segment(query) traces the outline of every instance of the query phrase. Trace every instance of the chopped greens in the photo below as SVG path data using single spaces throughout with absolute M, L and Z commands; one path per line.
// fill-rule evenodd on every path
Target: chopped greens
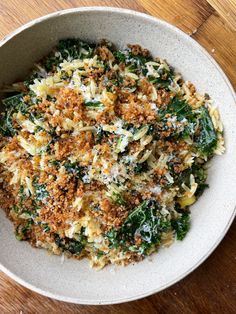
M 96 138 L 96 144 L 101 144 L 102 140 L 106 138 L 108 136 L 108 132 L 103 130 L 103 129 L 102 127 L 98 127 L 97 129 Z
M 159 205 L 155 201 L 151 200 L 145 201 L 139 206 L 132 211 L 127 218 L 122 227 L 122 232 L 125 238 L 125 239 L 133 241 L 135 237 L 141 238 L 145 242 L 151 243 L 155 243 L 159 242 L 160 238 L 160 231 L 158 227 L 159 222 L 159 218 L 157 216 L 157 212 L 159 209 Z
M 210 95 L 199 95 L 192 83 L 183 79 L 164 59 L 152 56 L 148 50 L 136 44 L 128 44 L 126 48 L 117 48 L 107 39 L 95 44 L 85 42 L 75 38 L 61 39 L 50 54 L 37 62 L 28 78 L 3 88 L 1 103 L 4 109 L 0 121 L 0 193 L 10 198 L 1 205 L 15 225 L 16 239 L 25 240 L 38 247 L 43 247 L 56 254 L 64 253 L 78 259 L 88 257 L 92 266 L 101 268 L 110 263 L 125 264 L 140 260 L 163 246 L 168 246 L 175 240 L 183 240 L 190 227 L 190 209 L 207 187 L 207 163 L 213 156 L 224 152 L 224 142 L 222 126 L 217 109 L 211 106 Z
M 49 193 L 48 192 L 45 184 L 39 184 L 35 182 L 34 181 L 33 187 L 34 185 L 35 193 L 35 197 L 37 201 L 42 201 L 48 197 L 49 195 Z
M 56 167 L 60 167 L 60 161 L 56 160 L 49 160 L 49 164 Z
M 152 200 L 145 200 L 141 205 L 137 207 L 130 213 L 120 229 L 117 230 L 113 229 L 106 234 L 106 236 L 110 243 L 110 247 L 118 247 L 119 245 L 123 246 L 125 250 L 129 250 L 134 251 L 138 249 L 136 244 L 136 240 L 141 240 L 141 250 L 137 250 L 143 254 L 147 254 L 151 247 L 160 243 L 162 233 L 171 230 L 171 225 L 169 221 L 157 214 L 160 210 L 160 205 L 156 201 Z
M 24 190 L 24 186 L 22 185 L 21 185 L 18 192 L 19 201 L 19 205 L 20 207 L 24 206 L 22 205 L 25 200 L 27 197 Z
M 16 239 L 20 241 L 23 240 L 27 240 L 29 238 L 30 234 L 31 227 L 33 223 L 32 220 L 25 220 L 25 222 L 23 223 L 18 225 L 15 232 Z
M 136 166 L 134 168 L 134 172 L 135 174 L 139 174 L 143 172 L 147 171 L 148 167 L 148 165 L 146 161 L 145 162 L 136 164 Z
M 50 231 L 50 226 L 49 228 L 48 224 L 42 224 L 43 231 L 47 233 L 48 232 Z
M 175 184 L 181 185 L 180 190 L 183 192 L 182 184 L 185 184 L 186 186 L 190 186 L 190 177 L 191 173 L 195 178 L 195 182 L 198 184 L 197 189 L 195 193 L 196 196 L 200 196 L 208 185 L 206 182 L 207 176 L 206 168 L 205 170 L 203 166 L 193 164 L 192 167 L 188 168 L 183 171 L 179 173 L 176 173 L 173 168 L 173 167 L 172 163 L 171 165 L 170 163 L 169 168 L 170 173 L 174 179 Z
M 57 245 L 62 251 L 62 252 L 66 251 L 77 256 L 79 256 L 81 253 L 86 244 L 87 241 L 86 236 L 85 237 L 83 230 L 79 236 L 78 236 L 76 240 L 65 237 L 66 238 L 62 238 L 57 234 L 55 234 L 55 242 Z
M 193 111 L 192 109 L 185 100 L 182 100 L 177 97 L 173 97 L 170 101 L 165 110 L 160 110 L 160 115 L 161 119 L 164 119 L 166 116 L 168 114 L 172 116 L 176 116 L 178 121 L 180 121 L 184 119 L 185 118 L 191 118 L 193 115 Z
M 208 156 L 212 154 L 214 149 L 216 148 L 217 142 L 217 135 L 213 125 L 213 123 L 208 111 L 206 107 L 201 107 L 199 110 L 199 114 L 200 134 L 196 137 L 197 147 L 199 151 Z
M 102 251 L 98 251 L 97 253 L 97 257 L 98 259 L 105 255 L 106 254 Z
M 91 101 L 87 101 L 85 102 L 85 106 L 89 108 L 99 108 L 103 107 L 102 103 L 100 101 L 96 101 L 95 100 Z
M 80 40 L 76 39 L 62 39 L 64 40 L 60 40 L 58 45 L 53 53 L 46 58 L 45 59 L 43 63 L 47 71 L 51 71 L 55 66 L 57 66 L 65 60 L 82 59 L 91 57 L 94 51 L 95 45 L 93 44 L 89 44 Z
M 23 98 L 23 94 L 19 94 L 3 99 L 2 98 L 2 102 L 6 109 L 6 110 L 2 115 L 2 117 L 0 123 L 0 131 L 4 136 L 8 136 L 12 137 L 16 135 L 17 131 L 12 121 L 13 119 L 13 114 L 17 112 L 21 112 L 24 116 L 28 111 L 28 105 L 24 102 Z
M 120 245 L 125 247 L 125 250 L 137 251 L 143 254 L 148 254 L 150 249 L 161 241 L 161 237 L 163 232 L 168 232 L 173 229 L 175 233 L 178 240 L 183 240 L 187 233 L 189 229 L 190 225 L 190 217 L 189 213 L 182 213 L 178 219 L 173 219 L 170 221 L 156 214 L 161 211 L 160 205 L 156 201 L 152 200 L 145 201 L 131 212 L 123 224 L 121 229 L 117 230 L 113 229 L 106 234 L 106 236 L 110 243 L 110 247 L 115 248 L 121 246 Z M 139 249 L 135 243 L 136 239 L 141 239 L 141 245 Z
M 120 62 L 124 63 L 126 59 L 126 58 L 125 54 L 121 51 L 117 50 L 119 51 L 115 51 L 114 54 L 115 58 Z
M 156 77 L 149 76 L 148 78 L 149 82 L 150 82 L 155 85 L 159 88 L 161 87 L 162 88 L 168 89 L 168 86 L 171 84 L 172 80 L 170 77 L 168 77 L 165 79 L 159 78 L 161 77 L 156 78 Z
M 13 108 L 11 108 L 3 114 L 0 123 L 0 131 L 3 136 L 8 136 L 12 137 L 16 134 L 16 130 L 13 126 L 12 122 L 12 118 Z
M 113 192 L 111 197 L 115 204 L 117 205 L 121 205 L 121 206 L 126 204 L 125 200 L 124 199 L 120 193 Z
M 197 110 L 193 110 L 187 102 L 176 97 L 173 97 L 170 101 L 166 108 L 159 111 L 160 116 L 160 120 L 164 123 L 173 119 L 174 123 L 179 122 L 184 122 L 183 129 L 173 131 L 171 137 L 174 137 L 176 139 L 184 139 L 188 137 L 194 138 L 196 145 L 197 150 L 203 154 L 210 156 L 213 152 L 216 147 L 217 143 L 217 135 L 207 108 L 203 106 Z M 162 130 L 165 131 L 165 129 Z
M 187 233 L 190 227 L 190 217 L 189 213 L 183 213 L 180 218 L 176 220 L 172 220 L 171 223 L 172 226 L 176 233 L 176 236 L 178 240 L 183 240 Z
M 202 194 L 206 188 L 208 188 L 209 185 L 206 182 L 207 176 L 207 172 L 205 168 L 197 165 L 193 165 L 190 169 L 191 169 L 193 176 L 194 174 L 195 181 L 198 185 L 195 195 L 198 196 L 202 195 Z
M 22 97 L 23 99 L 23 94 L 19 94 L 3 99 L 2 102 L 6 107 L 12 107 L 16 108 L 21 104 L 23 100 Z
M 71 174 L 75 175 L 76 178 L 81 179 L 82 179 L 82 178 L 84 174 L 84 167 L 83 167 L 76 163 L 75 163 L 68 162 L 64 163 L 64 166 L 67 172 Z

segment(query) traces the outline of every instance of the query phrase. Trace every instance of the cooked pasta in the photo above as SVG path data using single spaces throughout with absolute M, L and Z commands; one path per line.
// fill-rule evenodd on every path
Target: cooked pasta
M 125 265 L 131 262 L 140 260 L 159 249 L 162 245 L 169 246 L 175 239 L 182 240 L 188 232 L 190 225 L 190 215 L 189 206 L 193 204 L 207 186 L 206 162 L 216 154 L 221 155 L 224 151 L 223 127 L 218 112 L 207 94 L 199 96 L 193 84 L 187 81 L 161 58 L 153 58 L 147 50 L 138 45 L 130 45 L 120 51 L 111 43 L 105 40 L 96 45 L 73 39 L 61 40 L 51 54 L 40 61 L 26 80 L 4 89 L 9 93 L 2 101 L 5 107 L 0 124 L 1 135 L 0 162 L 1 205 L 14 225 L 17 239 L 29 241 L 34 247 L 44 248 L 55 254 L 62 254 L 80 259 L 87 256 L 92 267 L 101 268 L 110 263 Z

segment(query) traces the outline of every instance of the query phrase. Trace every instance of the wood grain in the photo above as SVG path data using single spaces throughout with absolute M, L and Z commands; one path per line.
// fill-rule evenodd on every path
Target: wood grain
M 164 0 L 166 1 L 160 0 L 138 0 L 139 3 L 151 14 L 157 17 L 165 20 L 170 23 L 175 25 L 190 35 L 195 32 L 202 23 L 212 14 L 214 10 L 206 1 L 202 0 L 198 1 L 188 0 Z
M 217 12 L 227 23 L 228 26 L 234 31 L 236 31 L 236 1 L 234 0 L 223 0 L 225 1 L 217 0 L 207 0 L 207 1 Z
M 217 12 L 214 12 L 198 29 L 196 33 L 191 36 L 198 41 L 201 45 L 205 47 L 208 51 L 216 60 L 224 70 L 227 76 L 231 79 L 231 82 L 235 88 L 236 86 L 236 33 L 230 30 L 230 29 L 226 24 L 225 20 L 220 18 Z
M 177 284 L 166 290 L 142 300 L 119 305 L 103 306 L 83 306 L 64 303 L 41 296 L 17 284 L 2 273 L 0 273 L 0 314 L 10 314 L 15 313 L 20 314 L 41 314 L 48 313 L 57 314 L 64 313 L 72 314 L 80 313 L 89 314 L 98 313 L 102 314 L 145 313 L 175 314 L 182 313 L 204 314 L 212 313 L 227 314 L 236 313 L 236 221 L 223 241 L 206 262 L 186 278 Z M 236 87 L 236 73 L 235 69 L 236 51 L 236 35 L 234 31 L 235 19 L 235 0 L 143 0 L 55 0 L 0 0 L 0 39 L 21 25 L 35 18 L 58 10 L 81 6 L 90 6 L 95 5 L 124 7 L 148 13 L 163 19 L 177 26 L 190 35 L 205 47 L 221 65 L 235 87 Z
M 107 6 L 120 7 L 132 9 L 139 11 L 144 11 L 141 5 L 140 5 L 134 0 L 116 0 L 114 1 L 104 0 L 45 0 L 0 0 L 0 37 L 4 36 L 18 27 L 23 24 L 38 17 L 60 10 L 67 9 L 75 7 L 88 6 Z

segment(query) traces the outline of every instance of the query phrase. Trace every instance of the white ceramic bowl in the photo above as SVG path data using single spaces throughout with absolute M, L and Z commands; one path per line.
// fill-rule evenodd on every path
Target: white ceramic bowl
M 175 283 L 187 275 L 204 261 L 220 242 L 227 231 L 234 217 L 236 201 L 236 133 L 235 129 L 236 111 L 234 91 L 225 75 L 210 55 L 191 38 L 176 28 L 162 21 L 147 15 L 128 10 L 111 8 L 88 8 L 88 7 L 57 12 L 33 21 L 20 28 L 0 42 L 0 84 L 13 82 L 27 74 L 33 63 L 48 53 L 60 38 L 74 37 L 95 42 L 105 37 L 119 46 L 123 46 L 129 43 L 138 43 L 151 50 L 154 56 L 159 56 L 167 59 L 169 63 L 182 73 L 185 79 L 191 80 L 202 93 L 206 92 L 210 94 L 219 108 L 225 129 L 226 153 L 222 156 L 214 158 L 209 171 L 209 181 L 210 187 L 192 208 L 192 227 L 184 241 L 176 243 L 168 249 L 162 249 L 156 254 L 140 263 L 123 268 L 110 266 L 98 272 L 89 268 L 87 260 L 79 261 L 68 259 L 62 264 L 59 256 L 48 256 L 47 251 L 31 248 L 28 243 L 19 242 L 15 239 L 12 225 L 5 217 L 4 213 L 0 209 L 0 269 L 21 284 L 37 292 L 60 300 L 84 304 L 106 304 L 123 302 L 141 298 L 159 291 Z

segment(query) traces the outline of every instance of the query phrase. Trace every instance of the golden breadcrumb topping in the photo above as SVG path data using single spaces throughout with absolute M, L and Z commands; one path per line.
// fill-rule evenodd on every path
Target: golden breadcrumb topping
M 182 240 L 188 232 L 190 224 L 189 206 L 193 204 L 207 186 L 205 163 L 216 154 L 222 154 L 224 150 L 223 130 L 217 109 L 213 107 L 209 95 L 199 95 L 193 84 L 187 81 L 161 58 L 153 58 L 148 50 L 138 45 L 129 45 L 123 50 L 117 49 L 111 42 L 103 41 L 96 45 L 83 42 L 76 39 L 61 40 L 51 54 L 36 64 L 31 74 L 24 82 L 16 83 L 6 89 L 11 93 L 2 100 L 5 110 L 2 114 L 0 129 L 1 133 L 0 158 L 0 204 L 14 224 L 17 240 L 28 240 L 33 246 L 44 248 L 55 254 L 65 253 L 76 258 L 88 257 L 92 266 L 101 268 L 110 263 L 125 265 L 134 261 L 138 261 L 155 251 L 162 245 L 169 246 L 175 238 Z

